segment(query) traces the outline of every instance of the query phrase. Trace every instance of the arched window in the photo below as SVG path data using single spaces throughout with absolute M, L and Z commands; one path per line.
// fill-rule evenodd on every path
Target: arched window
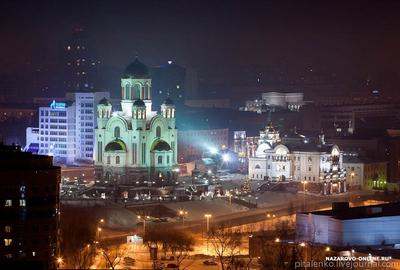
M 117 155 L 115 160 L 116 164 L 120 164 L 120 157 L 118 156 Z
M 141 98 L 140 92 L 141 90 L 141 85 L 139 84 L 135 84 L 133 89 L 134 91 L 134 98 L 137 99 Z
M 162 164 L 162 156 L 158 156 L 158 164 Z
M 114 132 L 114 136 L 115 138 L 119 138 L 120 136 L 120 127 L 115 127 Z
M 258 164 L 256 164 L 255 167 L 255 169 L 260 169 L 260 165 Z
M 131 99 L 131 91 L 130 86 L 128 83 L 125 87 L 125 99 Z
M 161 128 L 162 127 L 158 126 L 156 128 L 156 137 L 161 137 Z

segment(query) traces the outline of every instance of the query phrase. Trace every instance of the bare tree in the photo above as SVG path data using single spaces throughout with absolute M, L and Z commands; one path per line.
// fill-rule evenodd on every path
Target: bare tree
M 95 238 L 95 226 L 89 221 L 91 220 L 82 209 L 77 209 L 73 207 L 71 208 L 64 208 L 60 220 L 60 232 L 59 239 L 60 255 L 65 258 L 66 267 L 76 269 L 89 269 L 92 264 L 95 253 L 95 248 L 91 244 Z
M 208 238 L 212 245 L 214 251 L 217 256 L 221 266 L 221 270 L 225 270 L 227 266 L 232 265 L 234 261 L 234 257 L 239 254 L 241 241 L 241 236 L 239 233 L 235 232 L 230 229 L 226 229 L 223 225 L 218 228 L 212 228 L 209 233 Z
M 123 258 L 127 253 L 127 249 L 122 245 L 117 245 L 113 246 L 106 246 L 100 247 L 100 250 L 101 254 L 105 260 L 106 266 L 108 268 L 115 269 L 121 262 Z

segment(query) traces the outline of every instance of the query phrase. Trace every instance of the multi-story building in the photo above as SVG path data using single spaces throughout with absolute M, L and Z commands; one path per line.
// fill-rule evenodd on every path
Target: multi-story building
M 97 127 L 95 131 L 95 162 L 96 176 L 99 181 L 109 182 L 114 181 L 124 184 L 151 184 L 164 185 L 173 180 L 175 176 L 172 169 L 177 163 L 177 129 L 175 123 L 176 112 L 174 104 L 168 97 L 161 106 L 161 115 L 152 109 L 151 91 L 152 81 L 147 67 L 137 59 L 126 67 L 121 82 L 122 97 L 121 104 L 122 111 L 112 111 L 112 104 L 104 97 L 97 105 Z
M 260 113 L 265 112 L 268 110 L 284 110 L 299 111 L 301 107 L 305 104 L 304 99 L 304 93 L 291 93 L 271 92 L 262 93 L 261 99 L 252 100 L 246 101 L 245 107 L 242 110 L 255 112 Z
M 185 93 L 188 86 L 185 82 L 186 82 L 186 69 L 176 64 L 169 60 L 167 64 L 151 68 L 152 86 L 153 95 L 152 98 L 153 104 L 155 108 L 159 108 L 165 99 L 169 98 L 174 101 L 175 106 L 179 109 L 182 109 L 185 101 Z
M 254 156 L 249 156 L 248 166 L 249 178 L 256 180 L 289 181 L 302 182 L 317 188 L 320 193 L 329 194 L 341 192 L 346 192 L 346 182 L 345 171 L 342 165 L 342 153 L 337 145 L 327 144 L 324 139 L 324 135 L 320 133 L 318 141 L 296 133 L 290 134 L 285 134 L 281 139 L 279 131 L 275 130 L 271 123 L 264 130 L 260 131 L 260 135 Z
M 0 269 L 54 269 L 57 255 L 57 241 L 59 209 L 60 168 L 52 165 L 52 156 L 34 155 L 28 152 L 21 152 L 20 147 L 0 145 L 0 228 L 1 243 L 0 248 Z
M 99 60 L 97 59 L 93 41 L 85 30 L 81 28 L 76 28 L 69 39 L 65 41 L 63 47 L 64 69 L 64 86 L 67 91 L 93 91 L 93 89 L 97 88 L 95 84 L 99 64 L 101 64 Z
M 94 110 L 95 105 L 103 98 L 109 98 L 109 92 L 88 92 L 84 93 L 67 93 L 66 102 L 51 102 L 49 106 L 39 108 L 39 136 L 37 136 L 37 128 L 27 128 L 27 135 L 26 150 L 35 149 L 35 144 L 39 143 L 38 154 L 53 155 L 55 162 L 69 164 L 77 162 L 93 162 L 94 140 L 94 129 L 97 123 L 97 119 Z M 37 137 L 39 137 L 39 141 L 37 143 Z
M 388 162 L 384 161 L 380 161 L 374 160 L 368 158 L 355 156 L 353 155 L 349 156 L 345 155 L 343 158 L 343 166 L 346 170 L 346 178 L 348 185 L 352 188 L 360 188 L 370 190 L 382 190 L 386 188 L 387 182 L 387 168 Z

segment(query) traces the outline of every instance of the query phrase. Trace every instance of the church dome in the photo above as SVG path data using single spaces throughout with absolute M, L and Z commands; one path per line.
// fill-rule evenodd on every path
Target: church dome
M 150 78 L 149 71 L 146 65 L 139 61 L 137 57 L 134 61 L 128 65 L 125 69 L 123 76 L 125 78 L 142 79 L 146 79 Z
M 106 145 L 105 150 L 106 152 L 119 151 L 125 151 L 126 153 L 126 147 L 125 143 L 121 140 L 118 139 L 111 142 Z
M 108 101 L 108 99 L 104 97 L 103 97 L 99 102 L 98 104 L 100 105 L 104 105 L 107 106 L 112 104 Z
M 163 103 L 165 105 L 174 105 L 173 101 L 169 98 L 166 98 Z
M 152 150 L 161 151 L 167 151 L 171 150 L 171 149 L 170 145 L 166 142 L 162 140 L 157 140 L 153 145 Z
M 138 99 L 134 101 L 133 105 L 136 106 L 145 106 L 145 103 L 142 101 L 144 100 Z

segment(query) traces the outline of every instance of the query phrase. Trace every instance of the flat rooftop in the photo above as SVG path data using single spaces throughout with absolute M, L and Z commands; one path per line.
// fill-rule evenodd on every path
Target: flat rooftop
M 333 203 L 331 210 L 316 211 L 310 212 L 303 212 L 303 214 L 310 214 L 317 215 L 330 216 L 336 219 L 342 220 L 359 219 L 372 218 L 392 216 L 400 216 L 400 201 L 395 203 L 389 203 L 369 206 L 351 207 L 348 206 L 348 203 Z

